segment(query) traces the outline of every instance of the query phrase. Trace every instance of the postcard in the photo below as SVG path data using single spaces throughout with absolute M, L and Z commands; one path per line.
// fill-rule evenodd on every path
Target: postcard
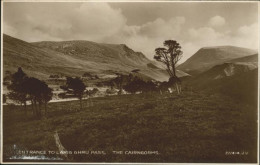
M 33 163 L 155 163 L 259 163 L 258 75 L 259 25 L 259 2 L 255 1 L 64 1 L 29 0 L 24 1 L 2 0 L 1 70 L 1 162 L 6 164 Z

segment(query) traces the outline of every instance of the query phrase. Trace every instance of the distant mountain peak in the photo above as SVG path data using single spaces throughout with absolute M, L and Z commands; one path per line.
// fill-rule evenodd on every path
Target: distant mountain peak
M 200 48 L 202 49 L 215 49 L 228 48 L 240 48 L 240 47 L 229 45 L 222 45 L 220 46 L 210 46 Z
M 227 45 L 229 46 L 222 46 L 208 47 L 204 47 L 198 50 L 196 53 L 183 63 L 178 66 L 177 68 L 181 70 L 190 74 L 197 74 L 207 70 L 216 65 L 221 64 L 227 61 L 229 61 L 233 59 L 240 58 L 247 56 L 252 55 L 257 53 L 257 51 L 251 49 Z

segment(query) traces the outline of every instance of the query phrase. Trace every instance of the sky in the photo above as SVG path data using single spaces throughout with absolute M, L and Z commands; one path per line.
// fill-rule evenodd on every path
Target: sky
M 136 51 L 144 53 L 149 59 L 153 59 L 155 49 L 159 47 L 163 47 L 163 42 L 170 39 L 175 40 L 182 46 L 183 56 L 180 63 L 186 60 L 202 47 L 230 45 L 244 47 L 254 49 L 258 49 L 258 6 L 257 2 L 209 2 L 131 2 L 62 2 L 56 3 L 52 2 L 4 2 L 3 15 L 3 33 L 29 42 L 44 41 L 88 40 L 101 43 L 124 44 Z

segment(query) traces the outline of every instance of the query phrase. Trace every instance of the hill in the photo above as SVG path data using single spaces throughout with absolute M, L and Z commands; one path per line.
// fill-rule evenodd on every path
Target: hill
M 195 75 L 203 72 L 207 70 L 216 65 L 222 64 L 225 62 L 232 61 L 230 60 L 241 58 L 248 56 L 253 55 L 257 53 L 255 50 L 244 48 L 232 46 L 219 46 L 217 47 L 208 47 L 202 48 L 199 50 L 192 56 L 186 61 L 177 67 L 178 69 L 183 71 L 192 75 Z M 248 60 L 246 57 L 244 60 Z
M 257 106 L 258 81 L 258 70 L 256 66 L 241 65 L 230 63 L 226 63 L 221 65 L 218 65 L 207 71 L 194 77 L 184 80 L 185 86 L 189 88 L 191 87 L 196 90 L 208 92 L 212 94 L 220 93 L 228 96 L 238 101 Z
M 156 80 L 168 80 L 168 75 L 163 69 L 150 65 L 154 62 L 145 57 L 141 52 L 136 52 L 123 44 L 115 45 L 117 44 L 106 44 L 87 41 L 68 41 L 56 42 L 46 41 L 33 43 L 29 43 L 4 34 L 3 37 L 3 61 L 4 75 L 6 71 L 15 72 L 18 67 L 22 67 L 25 72 L 30 76 L 33 76 L 42 79 L 46 79 L 51 75 L 74 76 L 81 76 L 87 72 L 100 77 L 105 76 L 107 77 L 112 76 L 116 73 L 128 74 L 130 72 L 135 69 L 139 69 L 141 74 Z
M 245 105 L 240 102 L 236 102 L 229 97 L 225 97 L 217 95 L 210 96 L 202 93 L 183 92 L 182 96 L 177 96 L 177 94 L 162 94 L 155 92 L 150 94 L 126 95 L 119 95 L 107 97 L 92 98 L 93 106 L 88 106 L 88 100 L 83 100 L 83 110 L 79 112 L 79 105 L 78 101 L 51 103 L 48 104 L 48 114 L 44 120 L 36 120 L 32 118 L 31 113 L 28 116 L 24 115 L 23 107 L 19 106 L 3 106 L 3 125 L 5 126 L 3 130 L 3 161 L 31 161 L 22 159 L 20 155 L 14 157 L 15 151 L 19 150 L 24 151 L 28 150 L 47 151 L 56 151 L 58 150 L 54 137 L 54 132 L 58 132 L 61 143 L 67 151 L 105 151 L 106 155 L 80 154 L 68 154 L 69 159 L 64 158 L 61 154 L 45 155 L 46 160 L 55 157 L 60 158 L 67 162 L 116 162 L 157 163 L 161 162 L 168 163 L 239 163 L 257 163 L 257 108 Z M 234 148 L 238 151 L 245 151 L 249 153 L 248 155 L 232 156 L 225 153 Z M 156 154 L 124 154 L 130 151 L 134 151 L 151 152 Z M 114 150 L 125 152 L 122 154 L 112 154 Z M 31 112 L 31 105 L 28 105 L 28 111 Z M 9 158 L 13 156 L 13 160 Z M 14 141 L 16 148 L 14 148 Z
M 251 70 L 253 70 L 257 68 L 257 62 L 255 63 L 238 63 L 240 62 L 234 63 L 229 62 L 219 65 L 217 65 L 207 71 L 202 73 L 203 74 L 198 75 L 197 78 L 202 79 L 220 79 L 222 78 L 231 76 L 240 74 L 245 73 Z

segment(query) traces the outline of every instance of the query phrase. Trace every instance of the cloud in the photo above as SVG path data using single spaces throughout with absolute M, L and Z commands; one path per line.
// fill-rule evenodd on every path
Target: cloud
M 172 17 L 172 18 L 166 21 L 164 19 L 160 18 L 158 18 L 152 22 L 150 22 L 143 24 L 140 28 L 140 35 L 144 35 L 148 37 L 154 38 L 163 37 L 175 36 L 179 34 L 181 29 L 181 27 L 185 22 L 185 18 L 183 17 Z
M 241 26 L 233 31 L 226 31 L 222 32 L 218 31 L 213 28 L 209 27 L 201 27 L 196 29 L 194 28 L 190 28 L 184 37 L 186 38 L 185 42 L 183 43 L 184 57 L 181 61 L 182 62 L 183 62 L 188 58 L 193 55 L 196 51 L 203 47 L 212 46 L 218 46 L 229 45 L 248 48 L 254 49 L 258 49 L 258 24 L 256 23 L 252 23 L 254 24 Z
M 11 17 L 6 14 L 4 18 L 5 22 L 4 27 L 4 32 L 9 32 L 13 28 L 17 30 L 17 37 L 22 38 L 27 41 L 31 41 L 46 39 L 64 40 L 75 39 L 89 40 L 100 41 L 105 37 L 113 35 L 119 32 L 126 22 L 126 18 L 122 14 L 120 9 L 114 9 L 106 3 L 98 3 L 64 4 L 61 9 L 58 4 L 43 4 L 43 6 L 30 4 L 30 5 L 23 4 L 15 5 L 8 3 L 6 5 L 6 10 L 12 9 L 12 13 Z
M 4 33 L 8 34 L 12 36 L 16 36 L 17 35 L 17 31 L 14 27 L 7 25 L 9 24 L 4 23 Z
M 209 25 L 213 27 L 219 27 L 223 26 L 226 22 L 224 18 L 220 16 L 216 16 L 212 17 L 209 21 Z
M 258 49 L 259 44 L 258 43 L 258 36 L 259 30 L 258 23 L 254 23 L 250 25 L 245 25 L 238 28 L 232 36 L 231 36 L 233 40 L 232 41 L 235 45 L 239 45 L 239 46 L 251 48 Z
M 144 24 L 137 26 L 131 26 L 125 25 L 121 32 L 120 32 L 116 35 L 107 38 L 105 41 L 112 41 L 115 43 L 122 43 L 122 42 L 126 44 L 133 49 L 139 51 L 143 52 L 148 58 L 153 59 L 155 47 L 156 48 L 160 46 L 163 46 L 163 42 L 166 40 L 171 39 L 178 40 L 176 39 L 180 38 L 181 33 L 181 29 L 186 20 L 185 19 L 184 17 L 172 17 L 171 19 L 165 20 L 161 18 L 158 18 L 153 21 L 144 23 Z
M 188 25 L 190 20 L 183 16 L 161 17 L 157 17 L 152 20 L 136 25 L 128 25 L 127 18 L 122 12 L 120 8 L 113 8 L 107 3 L 62 3 L 62 8 L 59 3 L 42 3 L 40 6 L 35 3 L 12 3 L 4 3 L 4 30 L 3 32 L 29 42 L 48 40 L 87 40 L 97 42 L 102 42 L 128 45 L 132 50 L 143 52 L 148 58 L 153 59 L 155 48 L 163 46 L 163 42 L 170 39 L 177 40 L 181 45 L 184 53 L 181 62 L 183 62 L 191 56 L 202 47 L 209 46 L 231 45 L 257 49 L 258 45 L 258 26 L 257 22 L 250 25 L 241 25 L 235 28 L 230 29 L 225 26 L 225 18 L 220 16 L 215 16 L 201 23 L 202 27 Z

